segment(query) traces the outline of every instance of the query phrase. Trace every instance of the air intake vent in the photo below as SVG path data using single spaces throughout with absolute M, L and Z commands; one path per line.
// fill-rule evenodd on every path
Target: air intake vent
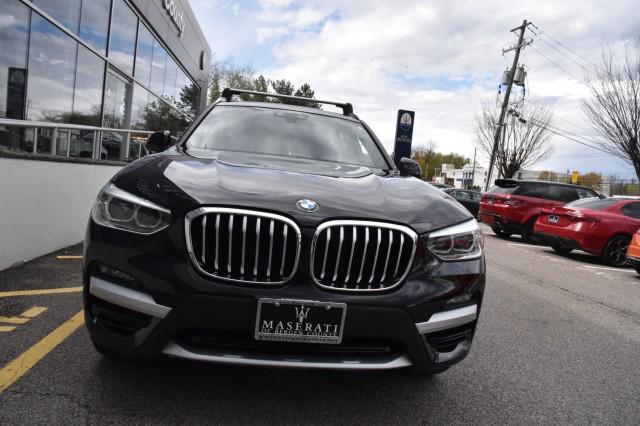
M 204 274 L 226 281 L 260 284 L 281 284 L 287 281 L 294 275 L 298 263 L 301 240 L 301 233 L 294 221 L 282 216 L 256 211 L 239 209 L 207 207 L 194 210 L 186 215 L 185 227 L 187 246 L 191 260 L 197 269 Z
M 378 222 L 343 220 L 324 222 L 316 231 L 312 245 L 311 273 L 315 283 L 321 287 L 337 290 L 350 291 L 384 291 L 399 285 L 407 275 L 413 261 L 418 235 L 408 227 Z

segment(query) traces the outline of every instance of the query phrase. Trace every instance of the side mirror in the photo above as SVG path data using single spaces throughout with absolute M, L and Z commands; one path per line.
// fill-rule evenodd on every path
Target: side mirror
M 421 179 L 422 177 L 422 171 L 419 163 L 407 157 L 404 157 L 400 159 L 399 171 L 401 176 L 412 176 Z
M 151 153 L 158 153 L 163 151 L 167 149 L 174 144 L 170 131 L 166 130 L 164 131 L 158 131 L 153 133 L 148 137 L 146 146 L 150 154 Z

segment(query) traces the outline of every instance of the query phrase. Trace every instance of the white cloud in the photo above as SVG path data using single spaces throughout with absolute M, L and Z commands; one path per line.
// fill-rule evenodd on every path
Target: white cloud
M 472 119 L 483 100 L 495 98 L 502 71 L 510 65 L 513 52 L 501 57 L 501 49 L 515 43 L 516 37 L 508 31 L 519 25 L 523 18 L 531 19 L 541 29 L 591 61 L 598 62 L 602 47 L 608 45 L 618 46 L 637 35 L 640 20 L 634 0 L 609 1 L 604 8 L 598 0 L 517 2 L 497 1 L 421 1 L 308 0 L 302 3 L 287 1 L 269 0 L 260 2 L 253 31 L 253 42 L 271 50 L 271 61 L 257 71 L 273 78 L 287 78 L 298 84 L 309 82 L 319 98 L 333 98 L 352 102 L 358 115 L 370 124 L 388 148 L 392 149 L 396 110 L 400 108 L 416 110 L 415 145 L 434 139 L 442 151 L 456 151 L 473 156 Z M 577 78 L 582 78 L 584 71 L 574 61 L 585 63 L 580 57 L 569 59 L 564 48 L 547 37 L 547 44 L 535 39 L 533 46 L 525 49 L 521 62 L 528 66 L 527 96 L 553 105 L 557 116 L 556 125 L 581 134 L 595 136 L 581 112 L 581 101 L 587 93 L 586 86 L 543 58 L 534 47 Z M 558 158 L 541 165 L 560 169 L 574 166 L 559 157 L 598 153 L 557 137 L 553 140 Z M 611 159 L 603 158 L 598 164 L 603 170 L 620 168 Z M 213 48 L 224 44 L 210 39 Z

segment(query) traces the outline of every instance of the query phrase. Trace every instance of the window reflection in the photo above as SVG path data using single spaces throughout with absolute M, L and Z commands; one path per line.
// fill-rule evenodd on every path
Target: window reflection
M 105 86 L 103 127 L 107 127 L 117 129 L 121 129 L 125 127 L 127 113 L 128 97 L 131 91 L 129 83 L 112 73 L 108 71 Z M 126 158 L 123 145 L 125 135 L 121 133 L 109 132 L 103 132 L 102 143 L 102 147 L 105 151 L 105 155 L 103 159 L 121 161 Z
M 11 48 L 3 48 L 0 57 L 0 117 L 19 119 L 24 119 L 25 97 L 27 74 L 27 52 L 29 16 L 29 9 L 17 0 L 9 0 L 8 2 L 4 2 L 0 11 L 0 46 L 11 46 Z
M 72 106 L 73 89 L 75 76 L 75 68 L 77 43 L 42 17 L 34 13 L 32 18 L 31 29 L 29 63 L 29 80 L 26 110 L 28 119 L 61 122 L 69 122 Z
M 80 18 L 81 0 L 34 0 L 34 3 L 71 31 L 76 34 L 78 33 L 78 29 Z
M 153 56 L 151 75 L 151 81 L 150 88 L 154 93 L 161 94 L 163 93 L 165 68 L 166 68 L 167 54 L 163 47 L 154 39 Z
M 111 32 L 111 41 L 109 55 L 110 60 L 124 72 L 129 75 L 133 75 L 133 66 L 137 27 L 137 17 L 129 7 L 123 0 L 115 0 L 113 4 L 113 8 Z
M 134 84 L 131 113 L 131 129 L 150 130 L 147 125 L 146 118 L 147 110 L 149 99 L 149 92 L 138 84 Z
M 71 122 L 78 124 L 82 124 L 96 126 L 100 125 L 102 89 L 105 65 L 104 61 L 99 57 L 82 46 L 78 46 L 78 52 L 75 89 L 73 108 L 73 114 Z
M 82 5 L 80 27 L 80 37 L 86 41 L 102 54 L 106 54 L 106 49 L 111 0 L 84 0 Z
M 135 75 L 138 80 L 145 86 L 149 86 L 151 75 L 151 68 L 153 57 L 153 53 L 154 37 L 141 21 L 139 25 L 137 50 L 136 54 Z

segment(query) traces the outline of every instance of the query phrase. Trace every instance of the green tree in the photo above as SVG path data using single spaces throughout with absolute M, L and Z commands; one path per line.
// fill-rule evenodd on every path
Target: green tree
M 589 172 L 579 177 L 579 183 L 582 185 L 590 187 L 590 188 L 598 190 L 603 181 L 602 174 L 594 172 Z

